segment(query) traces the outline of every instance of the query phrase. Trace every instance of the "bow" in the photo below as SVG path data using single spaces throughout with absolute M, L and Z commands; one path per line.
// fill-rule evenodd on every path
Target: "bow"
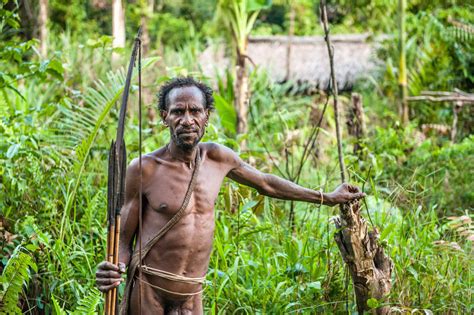
M 139 167 L 140 173 L 139 230 L 141 231 L 142 189 L 141 178 L 141 102 L 141 28 L 140 26 L 134 42 L 123 93 L 119 116 L 117 132 L 115 141 L 112 140 L 109 152 L 108 167 L 107 214 L 108 229 L 107 242 L 107 261 L 108 261 L 118 266 L 121 216 L 120 212 L 124 203 L 125 193 L 125 177 L 127 161 L 126 152 L 126 146 L 123 138 L 124 134 L 124 130 L 125 118 L 133 70 L 138 54 L 139 94 Z M 118 310 L 117 286 L 106 293 L 105 304 L 105 315 L 115 315 Z M 139 246 L 141 247 L 141 232 L 140 236 Z

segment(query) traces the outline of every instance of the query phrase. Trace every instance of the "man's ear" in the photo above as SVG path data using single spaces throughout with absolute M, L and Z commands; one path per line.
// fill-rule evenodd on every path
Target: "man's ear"
M 209 121 L 210 115 L 210 110 L 208 109 L 206 109 L 206 126 L 207 126 Z
M 168 113 L 167 111 L 161 110 L 160 109 L 160 114 L 163 124 L 167 126 L 166 120 Z

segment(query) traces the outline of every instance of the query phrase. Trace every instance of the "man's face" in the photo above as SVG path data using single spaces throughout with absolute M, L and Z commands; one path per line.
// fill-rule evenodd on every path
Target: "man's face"
M 162 111 L 161 115 L 164 121 L 169 127 L 172 140 L 179 147 L 185 150 L 191 150 L 200 140 L 204 134 L 209 115 L 209 111 L 205 107 L 205 102 L 203 93 L 196 86 L 175 88 L 170 91 L 168 95 L 169 102 L 167 111 Z

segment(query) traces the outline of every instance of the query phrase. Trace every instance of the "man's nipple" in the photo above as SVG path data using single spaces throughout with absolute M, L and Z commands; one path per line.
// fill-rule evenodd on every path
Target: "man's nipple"
M 168 207 L 169 206 L 165 203 L 161 203 L 158 208 L 157 211 L 161 212 L 162 211 L 166 210 Z

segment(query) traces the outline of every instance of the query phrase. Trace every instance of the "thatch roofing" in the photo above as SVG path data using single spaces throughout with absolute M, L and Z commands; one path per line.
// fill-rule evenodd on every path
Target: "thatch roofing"
M 291 37 L 291 47 L 289 75 L 287 79 L 287 69 L 288 43 L 290 39 L 288 36 L 257 36 L 249 38 L 248 55 L 255 65 L 266 69 L 273 81 L 278 82 L 290 80 L 297 83 L 325 89 L 329 86 L 330 76 L 328 54 L 326 44 L 323 36 Z M 375 64 L 374 52 L 377 44 L 381 39 L 380 37 L 373 41 L 369 41 L 369 36 L 365 34 L 355 35 L 332 35 L 331 39 L 334 47 L 335 55 L 334 59 L 335 65 L 336 79 L 340 90 L 352 87 L 357 79 L 374 68 Z M 211 78 L 217 74 L 222 75 L 226 69 L 230 67 L 229 57 L 225 55 L 224 45 L 210 45 L 199 57 L 200 66 L 205 75 Z

